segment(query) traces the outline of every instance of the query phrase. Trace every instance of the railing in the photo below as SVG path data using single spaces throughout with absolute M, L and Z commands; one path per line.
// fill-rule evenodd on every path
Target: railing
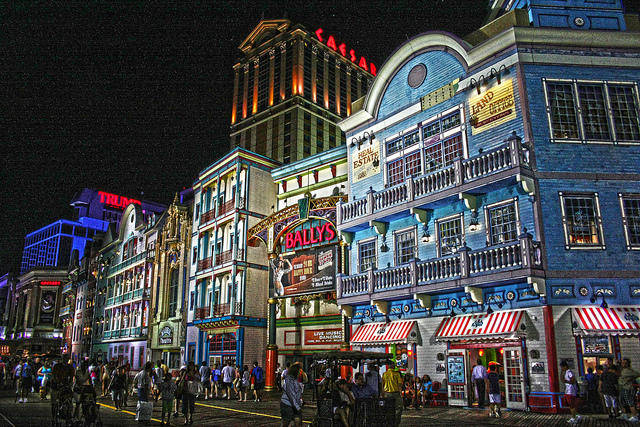
M 199 307 L 195 309 L 195 319 L 198 320 L 206 319 L 207 318 L 211 316 L 209 316 L 210 310 L 210 306 L 205 306 L 207 307 Z
M 144 292 L 144 288 L 140 288 L 133 291 L 133 298 L 137 298 L 138 297 L 143 296 Z
M 205 318 L 223 316 L 233 314 L 240 314 L 238 313 L 230 313 L 231 305 L 228 303 L 224 304 L 217 304 L 210 307 L 209 306 L 196 308 L 195 313 L 195 319 L 198 320 L 207 319 Z M 235 308 L 241 310 L 241 305 Z
M 465 246 L 459 248 L 457 253 L 435 259 L 423 261 L 414 261 L 395 267 L 379 270 L 372 270 L 365 273 L 349 276 L 338 277 L 338 298 L 367 294 L 413 286 L 419 286 L 495 273 L 499 271 L 527 268 L 541 268 L 541 243 L 532 241 L 532 236 L 525 231 L 520 237 L 518 241 L 510 242 L 502 245 L 473 250 Z
M 198 261 L 197 271 L 198 270 L 199 271 L 207 269 L 212 267 L 213 263 L 213 257 L 209 257 Z
M 114 303 L 114 298 L 112 297 L 108 298 L 107 297 L 107 301 L 105 305 L 107 306 L 115 304 Z
M 456 187 L 468 182 L 474 181 L 502 170 L 520 166 L 530 167 L 530 155 L 527 146 L 522 144 L 521 139 L 514 135 L 501 146 L 493 150 L 465 160 L 457 158 L 451 166 L 416 177 L 407 177 L 405 182 L 377 192 L 371 188 L 365 197 L 346 203 L 338 203 L 337 220 L 339 225 L 377 212 L 401 204 L 435 193 L 444 189 Z
M 59 316 L 69 315 L 71 312 L 71 305 L 66 305 L 60 309 Z
M 231 211 L 235 208 L 235 204 L 236 200 L 232 199 L 220 205 L 219 210 L 218 216 L 221 216 Z
M 145 258 L 148 252 L 144 251 L 114 266 L 109 269 L 109 276 L 112 276 L 116 274 L 127 267 Z
M 233 250 L 229 250 L 216 254 L 215 257 L 215 264 L 218 265 L 224 264 L 233 260 Z
M 216 215 L 215 216 L 216 209 L 214 208 L 200 215 L 200 224 L 205 224 L 214 219 Z
M 64 293 L 71 291 L 73 287 L 73 282 L 68 282 L 70 283 L 65 284 L 62 288 L 61 292 Z
M 134 336 L 139 336 L 141 332 L 141 327 L 134 327 L 136 328 L 131 328 L 131 335 Z

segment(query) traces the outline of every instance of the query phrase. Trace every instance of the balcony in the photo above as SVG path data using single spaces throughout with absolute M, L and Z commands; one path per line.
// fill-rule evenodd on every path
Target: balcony
M 198 265 L 197 270 L 199 271 L 208 269 L 212 267 L 213 265 L 213 261 L 214 257 L 209 257 L 198 261 Z
M 109 269 L 109 274 L 112 275 L 116 274 L 125 269 L 131 265 L 136 263 L 146 258 L 148 252 L 144 251 L 124 261 L 119 264 L 115 265 Z
M 346 203 L 339 204 L 337 211 L 337 222 L 340 229 L 346 231 L 359 229 L 370 220 L 380 220 L 381 215 L 391 214 L 453 195 L 481 185 L 483 178 L 493 182 L 507 178 L 512 178 L 523 169 L 530 169 L 529 149 L 522 144 L 520 137 L 512 136 L 506 143 L 493 150 L 465 160 L 460 158 L 455 160 L 453 164 L 443 169 L 438 170 L 416 177 L 408 177 L 405 182 L 380 191 L 370 190 L 365 197 Z
M 63 294 L 69 292 L 73 289 L 73 282 L 69 282 L 63 286 L 61 291 Z
M 203 259 L 198 261 L 197 271 L 205 270 L 211 268 L 215 266 L 219 266 L 225 264 L 234 260 L 233 255 L 233 250 L 229 250 L 214 255 L 214 256 Z M 236 260 L 244 260 L 244 249 L 237 249 L 237 255 Z
M 76 304 L 69 304 L 65 306 L 64 306 L 60 309 L 59 316 L 62 316 L 69 315 L 73 314 L 73 309 L 75 305 Z
M 532 240 L 532 236 L 525 232 L 518 240 L 501 245 L 472 250 L 463 245 L 455 254 L 424 261 L 415 261 L 395 267 L 379 270 L 373 270 L 360 274 L 338 277 L 338 304 L 354 304 L 369 303 L 371 299 L 397 298 L 411 298 L 418 293 L 427 294 L 457 289 L 480 284 L 522 280 L 537 274 L 542 274 L 541 253 L 540 243 Z
M 215 216 L 216 209 L 214 208 L 200 215 L 200 224 L 205 224 L 214 219 L 216 215 Z
M 218 317 L 230 315 L 235 314 L 241 314 L 241 310 L 242 304 L 237 302 L 235 305 L 236 312 L 234 313 L 231 312 L 231 304 L 228 303 L 224 304 L 218 304 L 211 307 L 208 306 L 196 308 L 195 313 L 195 320 L 200 320 L 212 317 Z

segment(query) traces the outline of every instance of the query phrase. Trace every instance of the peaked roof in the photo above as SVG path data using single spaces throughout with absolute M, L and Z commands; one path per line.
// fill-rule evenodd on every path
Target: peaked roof
M 284 19 L 276 19 L 274 20 L 261 20 L 260 22 L 244 41 L 240 44 L 239 49 L 245 53 L 245 54 L 255 47 L 257 42 L 259 43 L 263 41 L 265 35 L 271 35 L 270 39 L 281 33 L 287 31 L 291 24 L 291 21 Z

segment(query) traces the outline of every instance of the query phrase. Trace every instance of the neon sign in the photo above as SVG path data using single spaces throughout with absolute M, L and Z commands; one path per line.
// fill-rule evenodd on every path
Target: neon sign
M 100 202 L 108 205 L 112 207 L 123 209 L 127 207 L 130 203 L 141 205 L 141 201 L 134 199 L 130 199 L 125 197 L 112 194 L 100 191 L 99 194 L 100 198 Z
M 335 238 L 336 234 L 335 230 L 332 224 L 328 223 L 325 223 L 319 226 L 314 226 L 309 229 L 298 230 L 294 232 L 290 232 L 285 235 L 285 248 L 290 249 L 299 246 L 304 246 L 324 242 L 330 242 Z
M 41 280 L 40 285 L 45 285 L 58 286 L 62 283 L 59 281 L 42 281 Z
M 358 62 L 357 57 L 354 50 L 352 49 L 347 52 L 347 48 L 344 42 L 343 44 L 337 45 L 334 37 L 331 34 L 327 39 L 325 44 L 332 49 L 339 52 L 346 58 L 350 60 L 351 62 L 356 63 L 365 70 L 370 72 L 373 76 L 377 76 L 377 69 L 373 63 L 367 63 L 366 57 L 361 56 Z M 315 31 L 315 34 L 320 42 L 325 42 L 322 36 L 323 30 L 320 28 Z

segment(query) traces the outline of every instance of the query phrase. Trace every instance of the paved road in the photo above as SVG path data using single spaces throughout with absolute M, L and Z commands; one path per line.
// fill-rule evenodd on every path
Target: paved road
M 488 418 L 486 411 L 441 406 L 439 407 L 404 411 L 401 427 L 440 426 L 444 427 L 461 426 L 469 427 L 482 426 L 567 426 L 568 415 L 557 415 L 528 413 L 517 411 L 504 411 L 502 419 Z M 238 402 L 234 400 L 211 400 L 197 399 L 194 426 L 212 426 L 235 427 L 257 426 L 272 427 L 280 426 L 279 411 L 279 393 L 265 393 L 264 402 Z M 33 394 L 27 403 L 17 404 L 11 391 L 1 391 L 0 396 L 0 426 L 35 427 L 46 427 L 51 426 L 50 401 L 39 401 L 37 394 Z M 134 419 L 136 406 L 130 406 L 121 412 L 116 412 L 110 400 L 106 398 L 98 398 L 101 405 L 101 417 L 105 426 L 138 426 Z M 586 427 L 624 426 L 632 424 L 619 420 L 611 420 L 603 415 L 589 415 L 584 417 L 578 425 Z M 306 392 L 304 401 L 308 402 L 303 411 L 303 415 L 306 421 L 310 421 L 317 407 Z M 161 405 L 156 403 L 153 414 L 153 420 L 148 425 L 155 426 L 160 425 Z M 172 417 L 171 426 L 181 426 L 184 419 L 180 416 L 177 420 Z

